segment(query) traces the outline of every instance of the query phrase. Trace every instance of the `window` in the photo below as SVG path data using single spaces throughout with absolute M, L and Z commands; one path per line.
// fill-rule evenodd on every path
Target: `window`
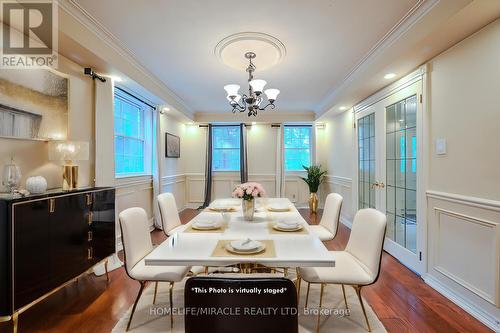
M 117 89 L 114 98 L 115 147 L 115 172 L 116 176 L 127 176 L 145 174 L 151 174 L 151 164 L 152 152 L 151 141 L 152 111 L 150 107 Z
M 240 126 L 214 126 L 212 130 L 212 171 L 240 171 Z
M 296 171 L 303 170 L 303 166 L 310 166 L 311 162 L 312 142 L 312 126 L 284 126 L 284 143 L 285 165 L 285 171 Z

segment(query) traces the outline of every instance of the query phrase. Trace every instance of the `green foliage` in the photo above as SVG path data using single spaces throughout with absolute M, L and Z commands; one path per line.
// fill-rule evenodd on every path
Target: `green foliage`
M 307 184 L 311 193 L 316 193 L 318 190 L 320 185 L 323 181 L 324 179 L 324 175 L 328 172 L 326 171 L 321 171 L 321 165 L 312 165 L 309 167 L 303 166 L 303 167 L 307 172 L 307 178 L 301 177 Z

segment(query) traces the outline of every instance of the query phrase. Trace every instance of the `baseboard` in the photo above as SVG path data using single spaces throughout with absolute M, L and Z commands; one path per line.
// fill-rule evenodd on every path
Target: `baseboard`
M 347 217 L 343 216 L 340 217 L 340 222 L 350 229 L 352 229 L 352 221 L 350 221 Z
M 422 277 L 426 284 L 441 294 L 461 308 L 475 318 L 491 329 L 495 332 L 500 332 L 500 320 L 491 315 L 483 310 L 448 287 L 442 283 L 436 278 L 429 274 L 424 274 Z

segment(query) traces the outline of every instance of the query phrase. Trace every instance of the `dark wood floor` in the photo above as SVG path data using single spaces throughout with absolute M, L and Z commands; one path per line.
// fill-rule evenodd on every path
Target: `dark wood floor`
M 384 325 L 388 332 L 491 332 L 489 329 L 425 284 L 417 275 L 407 269 L 391 256 L 383 253 L 381 275 L 376 284 L 363 289 L 364 296 Z M 122 267 L 110 273 L 111 281 L 108 285 L 105 278 L 88 275 L 79 279 L 78 283 L 72 283 L 45 300 L 28 310 L 19 317 L 19 332 L 52 332 L 91 333 L 110 332 L 116 323 L 133 302 L 139 287 L 138 283 L 129 279 Z M 325 243 L 330 250 L 339 250 L 345 247 L 351 230 L 341 224 L 336 239 Z M 182 222 L 187 222 L 199 212 L 189 209 L 181 213 Z M 154 231 L 152 235 L 154 243 L 159 243 L 165 239 L 161 231 Z M 307 210 L 301 210 L 301 214 L 312 223 L 316 222 L 310 217 Z M 9 332 L 10 325 L 0 324 L 0 332 Z

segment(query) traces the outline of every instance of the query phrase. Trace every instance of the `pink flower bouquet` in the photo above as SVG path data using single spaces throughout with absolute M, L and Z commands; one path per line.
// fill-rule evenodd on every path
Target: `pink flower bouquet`
M 233 191 L 232 196 L 235 198 L 240 198 L 244 200 L 251 200 L 257 197 L 261 197 L 265 196 L 265 191 L 261 184 L 253 182 L 248 182 L 238 185 Z

